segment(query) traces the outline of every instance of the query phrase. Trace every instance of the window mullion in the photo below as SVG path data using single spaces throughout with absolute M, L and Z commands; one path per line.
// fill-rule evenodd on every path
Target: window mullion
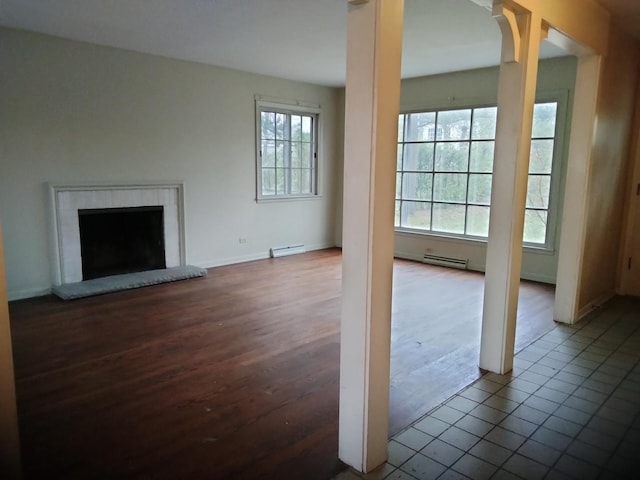
M 475 109 L 472 109 L 471 112 L 469 132 L 469 136 L 467 154 L 467 161 L 466 174 L 467 180 L 466 184 L 465 201 L 465 211 L 463 232 L 467 235 L 467 229 L 469 209 L 469 200 L 470 178 L 470 169 L 471 153 L 473 134 L 473 126 L 475 111 Z
M 438 140 L 439 113 L 439 112 L 436 112 L 434 125 L 435 125 L 434 135 L 433 142 L 433 159 L 431 177 L 432 175 L 430 203 L 429 227 L 429 231 L 433 231 L 432 227 L 433 225 L 434 198 L 435 184 L 435 174 L 436 170 L 435 166 L 436 160 L 436 155 Z
M 284 153 L 284 163 L 285 185 L 285 192 L 287 195 L 291 194 L 291 150 L 292 146 L 291 137 L 291 114 L 287 113 L 285 116 L 284 137 L 284 146 L 285 144 Z

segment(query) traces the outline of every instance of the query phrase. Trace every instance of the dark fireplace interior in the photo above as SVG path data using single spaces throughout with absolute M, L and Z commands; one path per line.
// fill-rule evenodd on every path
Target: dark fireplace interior
M 99 209 L 86 209 L 78 211 L 79 217 L 83 279 L 87 280 L 112 275 L 166 268 L 165 257 L 163 214 L 163 206 L 147 206 L 143 207 Z

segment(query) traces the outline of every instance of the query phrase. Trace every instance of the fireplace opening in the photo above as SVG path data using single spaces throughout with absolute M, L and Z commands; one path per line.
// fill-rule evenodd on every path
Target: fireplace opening
M 98 209 L 78 209 L 83 280 L 87 280 L 112 275 L 166 268 L 164 234 L 163 206 Z

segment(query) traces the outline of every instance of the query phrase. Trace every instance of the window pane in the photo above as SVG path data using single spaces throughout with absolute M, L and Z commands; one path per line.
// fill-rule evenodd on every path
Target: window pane
M 470 108 L 465 110 L 456 110 L 439 112 L 438 114 L 437 127 L 438 139 L 451 140 L 462 140 L 469 139 L 471 122 L 471 112 Z
M 261 112 L 261 139 L 275 139 L 275 112 Z
M 314 125 L 317 115 L 287 111 L 287 106 L 283 104 L 281 111 L 260 110 L 259 126 L 260 130 L 260 165 L 257 173 L 260 177 L 261 190 L 260 195 L 270 196 L 289 195 L 312 195 L 317 194 L 316 175 L 317 163 L 315 157 L 316 148 L 315 144 Z
M 262 143 L 262 167 L 275 167 L 275 142 L 271 141 L 263 140 Z
M 280 113 L 276 113 L 276 139 L 285 139 L 285 133 L 286 119 L 287 115 L 285 114 Z
M 435 166 L 435 170 L 439 171 L 458 172 L 462 171 L 466 172 L 467 168 L 469 151 L 469 142 L 456 142 L 454 143 L 436 143 Z
M 273 195 L 276 193 L 275 188 L 275 168 L 263 168 L 262 171 L 262 195 Z
M 524 242 L 543 244 L 545 243 L 546 228 L 547 222 L 547 211 L 526 210 L 525 212 L 524 233 L 523 238 Z
M 291 115 L 291 140 L 297 141 L 301 141 L 302 117 L 299 115 Z
M 492 174 L 471 174 L 469 177 L 469 185 L 468 202 L 486 205 L 490 205 L 491 196 Z
M 314 190 L 312 183 L 312 169 L 301 169 L 301 186 L 300 193 L 305 194 L 311 194 Z
M 465 213 L 465 205 L 438 204 L 434 203 L 433 208 L 433 217 L 432 230 L 435 231 L 460 234 L 464 233 Z
M 402 194 L 402 180 L 403 174 L 399 171 L 396 175 L 396 199 L 400 199 Z
M 528 180 L 527 198 L 526 207 L 533 208 L 541 208 L 548 209 L 550 190 L 550 183 L 551 177 L 544 175 L 529 175 Z
M 403 173 L 403 182 L 402 199 L 420 200 L 431 200 L 432 182 L 432 178 L 433 174 L 429 173 Z
M 312 118 L 308 116 L 302 116 L 302 123 L 301 138 L 303 141 L 310 142 L 313 140 L 312 135 Z
M 276 171 L 276 194 L 282 195 L 287 193 L 285 186 L 285 171 L 282 169 L 276 168 L 275 173 Z
M 296 168 L 295 169 L 291 169 L 291 180 L 290 193 L 295 194 L 299 194 L 301 191 L 301 170 Z
M 424 113 L 417 113 L 407 114 L 405 121 L 405 141 L 433 141 L 435 137 L 435 112 L 428 112 Z
M 434 190 L 433 197 L 434 201 L 455 202 L 465 202 L 466 198 L 467 182 L 467 174 L 435 174 L 434 185 Z
M 398 144 L 397 151 L 397 168 L 396 166 L 397 171 L 401 171 L 402 169 L 402 157 L 404 149 L 404 145 L 402 144 Z
M 470 165 L 469 170 L 473 172 L 484 172 L 491 173 L 493 168 L 493 163 L 495 142 L 491 141 L 484 141 L 480 142 L 472 142 L 470 156 Z
M 497 111 L 497 107 L 489 107 L 487 108 L 482 108 L 474 109 L 473 113 L 472 132 L 472 139 L 494 139 L 495 135 Z
M 284 167 L 285 163 L 285 142 L 278 141 L 277 143 L 276 141 L 276 153 L 275 151 L 276 159 L 276 166 L 279 167 Z
M 551 140 L 532 140 L 531 145 L 530 158 L 529 173 L 542 173 L 551 174 L 553 156 L 554 140 L 550 139 Z
M 399 115 L 398 124 L 398 142 L 402 142 L 403 140 L 404 131 L 405 115 L 401 114 Z
M 486 237 L 488 236 L 489 224 L 489 207 L 475 206 L 472 205 L 467 207 L 467 219 L 466 234 L 470 235 Z
M 395 204 L 395 213 L 394 226 L 399 227 L 400 225 L 400 213 L 401 203 L 400 201 L 396 201 Z
M 425 144 L 404 144 L 404 160 L 403 169 L 406 171 L 431 171 L 433 168 L 433 144 L 429 143 Z
M 301 142 L 291 142 L 291 166 L 294 168 L 299 168 L 302 166 L 301 157 L 302 153 L 301 152 Z
M 301 157 L 300 166 L 303 168 L 311 168 L 313 165 L 312 161 L 312 157 L 311 144 L 304 142 L 301 145 Z
M 535 104 L 533 117 L 532 138 L 547 137 L 554 137 L 555 133 L 557 103 L 551 103 Z
M 424 229 L 429 229 L 430 221 L 430 211 L 431 203 L 403 201 L 401 211 L 401 226 L 409 228 Z

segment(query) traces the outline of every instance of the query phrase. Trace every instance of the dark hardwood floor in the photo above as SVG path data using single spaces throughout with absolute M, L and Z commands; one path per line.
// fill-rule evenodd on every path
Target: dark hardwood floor
M 168 284 L 68 302 L 50 296 L 10 303 L 20 426 L 26 477 L 32 479 L 254 479 L 328 479 L 341 468 L 337 458 L 337 433 L 341 256 L 337 248 L 295 256 L 214 268 L 206 278 Z M 394 434 L 479 375 L 477 361 L 482 297 L 482 275 L 397 260 L 394 269 L 394 308 L 392 330 L 391 430 Z M 521 313 L 518 323 L 518 346 L 522 347 L 551 327 L 553 287 L 524 282 L 521 289 Z

